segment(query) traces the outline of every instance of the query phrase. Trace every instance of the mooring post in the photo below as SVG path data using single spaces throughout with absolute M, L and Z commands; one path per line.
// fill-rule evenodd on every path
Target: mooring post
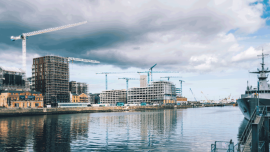
M 252 125 L 252 152 L 258 152 L 258 145 L 259 141 L 258 134 L 258 124 L 254 123 Z
M 269 152 L 269 133 L 268 135 L 269 129 L 269 117 L 265 117 L 264 120 L 264 124 L 265 138 L 265 152 Z

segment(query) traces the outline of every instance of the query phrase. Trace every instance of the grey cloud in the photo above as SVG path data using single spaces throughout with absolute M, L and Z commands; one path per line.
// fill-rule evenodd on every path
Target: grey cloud
M 41 55 L 54 54 L 62 56 L 69 56 L 99 60 L 104 64 L 109 64 L 123 68 L 136 67 L 145 68 L 150 66 L 155 63 L 166 69 L 174 67 L 175 69 L 188 70 L 189 58 L 193 55 L 203 51 L 195 51 L 191 53 L 179 44 L 172 53 L 167 53 L 170 48 L 166 48 L 167 43 L 160 40 L 163 35 L 170 34 L 169 41 L 175 41 L 179 39 L 193 43 L 210 44 L 216 38 L 218 33 L 227 31 L 233 28 L 235 29 L 238 25 L 233 23 L 237 18 L 232 13 L 227 15 L 220 11 L 207 6 L 204 2 L 200 1 L 195 3 L 190 9 L 183 9 L 179 2 L 173 7 L 164 4 L 160 2 L 149 1 L 145 2 L 137 1 L 131 1 L 131 5 L 121 3 L 118 1 L 98 1 L 95 0 L 91 1 L 0 1 L 0 42 L 7 45 L 13 46 L 20 50 L 21 46 L 21 41 L 10 42 L 9 38 L 12 34 L 15 36 L 25 32 L 29 32 L 76 22 L 87 20 L 88 24 L 59 31 L 30 37 L 27 41 L 27 50 L 31 53 L 37 53 Z M 159 44 L 164 48 L 157 48 L 156 52 L 149 52 L 150 47 L 144 47 Z M 204 53 L 212 54 L 217 51 L 210 50 L 204 50 Z M 253 20 L 262 22 L 259 16 Z M 194 66 L 203 63 L 204 61 L 199 62 L 191 66 Z M 222 64 L 216 64 L 216 66 L 222 66 Z M 251 26 L 260 26 L 256 24 Z M 220 53 L 225 56 L 226 53 Z

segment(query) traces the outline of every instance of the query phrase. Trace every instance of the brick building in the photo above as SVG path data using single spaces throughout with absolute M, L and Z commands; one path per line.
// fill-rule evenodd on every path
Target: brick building
M 14 108 L 15 107 L 27 108 L 42 107 L 44 106 L 43 97 L 41 93 L 40 92 L 28 91 L 2 91 L 0 95 L 0 107 Z

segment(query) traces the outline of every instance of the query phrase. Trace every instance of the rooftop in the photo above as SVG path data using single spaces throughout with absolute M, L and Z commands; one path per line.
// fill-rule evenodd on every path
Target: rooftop
M 1 69 L 5 71 L 16 72 L 23 73 L 25 72 L 21 69 L 14 67 L 6 67 L 0 66 Z

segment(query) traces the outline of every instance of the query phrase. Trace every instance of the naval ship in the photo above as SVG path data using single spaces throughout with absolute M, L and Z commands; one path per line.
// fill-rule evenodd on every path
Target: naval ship
M 266 73 L 270 73 L 270 71 L 269 70 L 264 68 L 264 57 L 268 55 L 269 54 L 264 54 L 262 51 L 262 55 L 257 55 L 262 58 L 261 69 L 257 68 L 257 71 L 253 72 L 251 72 L 249 73 L 258 74 L 258 83 L 257 88 L 253 88 L 247 84 L 247 88 L 246 89 L 245 94 L 241 94 L 241 98 L 237 100 L 238 105 L 245 118 L 249 120 L 251 115 L 254 111 L 257 105 L 258 106 L 262 106 L 269 105 L 270 107 L 270 84 L 267 83 L 268 74 Z

